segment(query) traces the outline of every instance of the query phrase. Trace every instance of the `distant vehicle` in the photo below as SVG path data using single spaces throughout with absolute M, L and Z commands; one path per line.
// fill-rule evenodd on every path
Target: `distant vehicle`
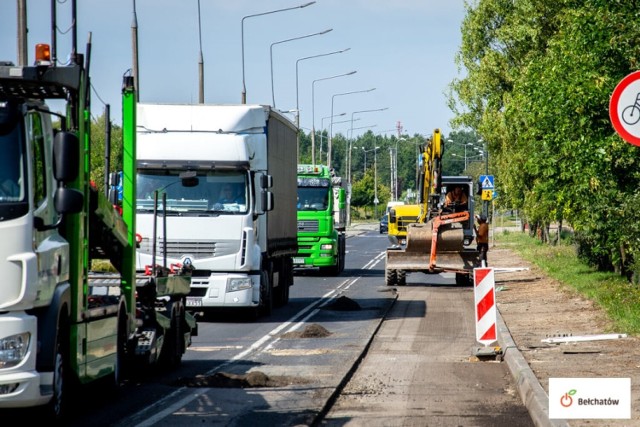
M 383 234 L 388 232 L 388 214 L 385 214 L 380 220 L 380 234 Z

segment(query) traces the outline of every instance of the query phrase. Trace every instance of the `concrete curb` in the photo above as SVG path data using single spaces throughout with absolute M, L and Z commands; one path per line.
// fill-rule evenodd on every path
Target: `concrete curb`
M 497 321 L 498 339 L 503 351 L 503 358 L 506 362 L 511 373 L 515 381 L 520 397 L 527 408 L 534 423 L 537 427 L 567 427 L 570 425 L 564 420 L 553 420 L 549 419 L 548 396 L 538 379 L 534 374 L 526 360 L 522 354 L 518 349 L 499 311 L 497 309 Z

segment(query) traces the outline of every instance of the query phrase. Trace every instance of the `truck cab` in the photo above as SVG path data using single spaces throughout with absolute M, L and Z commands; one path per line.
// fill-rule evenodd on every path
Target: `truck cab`
M 294 268 L 318 268 L 322 274 L 337 275 L 344 270 L 346 238 L 346 193 L 340 177 L 335 176 L 327 166 L 300 164 L 297 169 L 298 173 L 297 204 L 298 238 L 298 251 L 293 260 Z

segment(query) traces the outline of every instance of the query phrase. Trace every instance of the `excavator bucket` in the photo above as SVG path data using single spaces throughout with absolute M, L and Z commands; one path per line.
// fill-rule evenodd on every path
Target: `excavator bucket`
M 433 236 L 433 226 L 434 220 L 432 219 L 425 223 L 418 223 L 410 224 L 407 228 L 407 237 L 406 252 L 416 252 L 423 253 L 428 258 L 431 248 Z M 460 223 L 440 226 L 438 232 L 437 249 L 437 253 L 446 252 L 459 251 L 463 250 L 464 232 Z

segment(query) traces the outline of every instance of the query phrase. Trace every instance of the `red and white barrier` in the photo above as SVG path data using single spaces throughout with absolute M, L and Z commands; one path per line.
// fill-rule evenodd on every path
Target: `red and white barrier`
M 480 343 L 488 346 L 497 340 L 497 316 L 495 298 L 495 281 L 493 268 L 474 268 L 474 288 L 475 308 L 476 330 L 476 340 Z

